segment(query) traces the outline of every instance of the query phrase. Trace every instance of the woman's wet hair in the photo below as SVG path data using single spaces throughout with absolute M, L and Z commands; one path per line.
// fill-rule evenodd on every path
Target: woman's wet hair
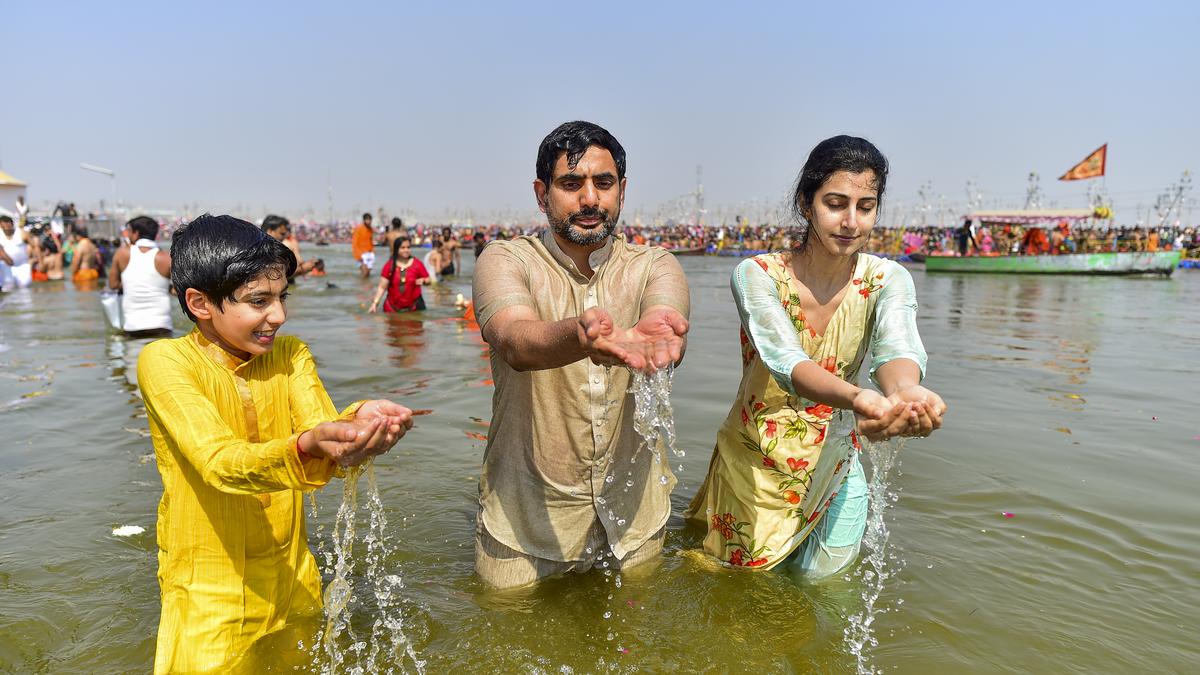
M 196 318 L 187 307 L 186 290 L 192 288 L 203 293 L 219 306 L 232 299 L 238 288 L 261 276 L 286 279 L 296 272 L 297 260 L 289 248 L 249 222 L 226 215 L 216 216 L 205 214 L 195 219 L 174 234 L 171 249 L 172 260 L 171 281 L 184 313 L 195 323 Z
M 882 204 L 888 173 L 888 161 L 872 143 L 862 138 L 845 135 L 839 135 L 820 142 L 814 147 L 795 182 L 790 205 L 792 216 L 799 225 L 797 234 L 793 241 L 793 249 L 803 249 L 807 242 L 811 226 L 810 217 L 816 193 L 836 172 L 845 171 L 856 174 L 871 171 L 874 175 L 874 186 L 877 191 L 877 204 Z
M 617 167 L 618 180 L 625 178 L 626 166 L 626 152 L 615 137 L 602 127 L 586 121 L 574 121 L 562 124 L 544 138 L 539 148 L 536 163 L 536 178 L 549 187 L 553 178 L 553 170 L 559 156 L 566 152 L 567 166 L 573 170 L 589 147 L 594 145 L 609 151 Z
M 132 219 L 126 223 L 126 227 L 139 239 L 154 240 L 157 236 L 159 229 L 159 224 L 153 219 L 147 216 L 139 216 Z
M 392 244 L 392 253 L 391 257 L 392 261 L 396 261 L 398 258 L 398 252 L 403 243 L 409 243 L 411 247 L 411 238 L 407 236 L 400 236 L 395 239 Z

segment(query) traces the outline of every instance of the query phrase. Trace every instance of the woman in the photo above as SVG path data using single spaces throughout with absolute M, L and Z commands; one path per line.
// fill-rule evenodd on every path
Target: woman
M 919 385 L 927 359 L 915 326 L 915 296 L 910 275 L 899 264 L 861 252 L 876 221 L 887 178 L 887 160 L 867 140 L 838 135 L 815 146 L 798 179 L 792 204 L 800 226 L 790 251 L 763 254 L 742 262 L 735 270 L 731 284 L 741 320 L 743 374 L 738 395 L 719 433 L 707 476 L 687 514 L 706 524 L 705 551 L 732 565 L 768 569 L 783 563 L 812 577 L 834 574 L 855 559 L 866 522 L 866 481 L 858 458 L 860 433 L 875 441 L 899 435 L 924 436 L 940 426 L 945 406 L 938 395 Z M 869 347 L 873 355 L 868 372 L 883 393 L 854 385 Z
M 367 312 L 375 313 L 380 301 L 387 294 L 383 306 L 384 312 L 397 312 L 420 311 L 426 308 L 421 292 L 420 286 L 431 282 L 430 276 L 421 261 L 414 259 L 411 254 L 411 239 L 407 236 L 394 239 L 392 246 L 392 256 L 384 266 L 381 275 L 382 277 Z

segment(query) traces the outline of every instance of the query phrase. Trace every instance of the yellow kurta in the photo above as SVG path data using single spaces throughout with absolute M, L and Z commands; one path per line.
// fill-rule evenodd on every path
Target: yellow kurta
M 741 334 L 743 374 L 737 398 L 718 434 L 708 473 L 684 517 L 702 522 L 709 529 L 702 545 L 707 553 L 734 566 L 769 569 L 780 563 L 806 539 L 835 498 L 851 468 L 850 458 L 858 449 L 854 414 L 789 394 L 774 379 L 743 329 Z M 885 284 L 884 261 L 872 255 L 859 255 L 850 288 L 833 314 L 823 336 L 807 325 L 799 300 L 797 283 L 788 271 L 787 254 L 771 253 L 753 259 L 775 281 L 779 298 L 799 335 L 805 352 L 816 363 L 843 380 L 855 382 L 867 349 L 873 326 L 876 300 Z
M 242 363 L 194 330 L 184 337 L 154 341 L 143 350 L 138 363 L 138 380 L 144 399 L 164 493 L 158 509 L 159 580 L 162 604 L 154 672 L 201 672 L 233 669 L 254 641 L 285 626 L 290 618 L 320 610 L 320 580 L 315 561 L 307 546 L 302 491 L 323 486 L 333 475 L 337 466 L 328 460 L 298 457 L 296 442 L 301 432 L 339 417 L 321 383 L 308 347 L 294 337 L 279 337 L 271 351 Z M 353 416 L 360 403 L 345 410 L 343 417 Z

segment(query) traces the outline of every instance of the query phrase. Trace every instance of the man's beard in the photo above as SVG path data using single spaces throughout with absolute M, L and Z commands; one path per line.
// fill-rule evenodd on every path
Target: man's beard
M 598 209 L 585 209 L 574 213 L 564 218 L 559 218 L 547 212 L 547 219 L 554 232 L 576 245 L 589 246 L 603 242 L 614 232 L 619 216 L 619 212 L 610 216 L 606 210 Z M 587 231 L 576 228 L 573 223 L 576 219 L 599 217 L 603 220 L 598 227 Z

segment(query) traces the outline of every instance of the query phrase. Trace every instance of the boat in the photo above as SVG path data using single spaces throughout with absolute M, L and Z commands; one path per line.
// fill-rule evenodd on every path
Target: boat
M 1180 263 L 1182 251 L 1159 251 L 1155 252 L 1115 252 L 1048 255 L 984 256 L 928 256 L 925 261 L 926 272 L 996 273 L 1120 275 L 1153 274 L 1170 275 Z
M 1170 275 L 1179 264 L 1182 257 L 1182 251 L 1155 251 L 1151 252 L 1100 252 L 1022 255 L 971 255 L 967 256 L 929 255 L 925 261 L 926 272 L 1047 274 L 1126 275 L 1151 274 Z M 1008 225 L 1039 226 L 1078 222 L 1093 219 L 1108 219 L 1112 214 L 1106 207 L 1092 209 L 981 211 L 968 214 L 965 218 L 992 227 Z
M 703 255 L 707 252 L 705 247 L 677 247 L 673 248 L 666 248 L 669 252 L 677 256 L 694 256 Z
M 1185 258 L 1180 261 L 1178 267 L 1186 269 L 1200 269 L 1200 258 Z

